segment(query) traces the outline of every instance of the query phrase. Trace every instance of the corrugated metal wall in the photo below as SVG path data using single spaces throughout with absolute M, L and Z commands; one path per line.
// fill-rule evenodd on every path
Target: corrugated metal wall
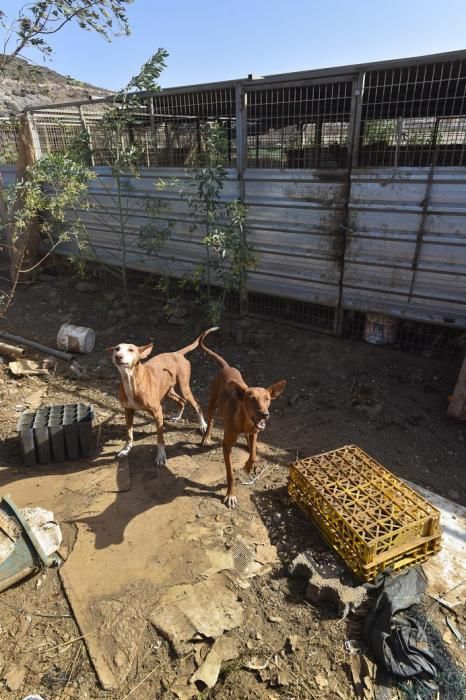
M 15 183 L 16 179 L 16 165 L 6 165 L 0 164 L 0 174 L 2 181 L 3 187 L 8 187 Z
M 193 269 L 206 255 L 201 241 L 204 234 L 201 226 L 196 231 L 190 231 L 193 221 L 187 199 L 193 188 L 185 170 L 180 168 L 160 169 L 142 168 L 138 178 L 122 178 L 122 201 L 127 267 L 158 274 L 181 277 Z M 96 176 L 89 184 L 91 208 L 77 212 L 85 226 L 91 242 L 93 253 L 106 262 L 113 265 L 121 265 L 123 259 L 116 181 L 109 168 L 95 168 Z M 167 211 L 161 214 L 162 226 L 165 218 L 174 224 L 169 239 L 157 255 L 148 257 L 138 245 L 140 227 L 155 220 L 146 210 L 146 201 L 150 199 L 162 199 L 169 205 Z M 235 170 L 229 169 L 224 183 L 222 200 L 227 202 L 239 197 L 237 174 Z M 61 245 L 61 253 L 68 253 L 76 250 L 71 244 Z M 162 191 L 155 187 L 161 179 L 167 185 Z M 184 191 L 183 196 L 179 194 L 180 186 Z
M 344 307 L 369 312 L 380 312 L 395 316 L 435 323 L 466 326 L 466 168 L 441 168 L 433 169 L 431 187 L 429 187 L 429 168 L 401 168 L 357 169 L 352 172 L 349 206 L 348 236 L 344 266 L 342 303 Z M 424 210 L 425 222 L 421 225 Z
M 466 111 L 463 104 L 466 87 L 466 51 L 442 56 L 280 76 L 164 91 L 157 94 L 157 109 L 149 111 L 131 137 L 150 139 L 143 143 L 157 155 L 166 147 L 148 137 L 157 133 L 151 121 L 156 118 L 170 145 L 183 145 L 197 123 L 198 140 L 188 144 L 202 150 L 202 135 L 219 119 L 228 135 L 229 165 L 223 195 L 225 202 L 240 197 L 248 207 L 247 235 L 258 253 L 257 269 L 248 274 L 249 292 L 328 308 L 336 331 L 343 314 L 334 314 L 336 308 L 381 313 L 421 321 L 466 328 Z M 203 259 L 202 230 L 191 231 L 193 219 L 186 200 L 171 186 L 159 193 L 155 188 L 156 179 L 190 181 L 184 168 L 142 168 L 140 177 L 128 179 L 122 214 L 127 244 L 126 263 L 131 268 L 181 277 Z M 96 168 L 98 177 L 90 184 L 92 209 L 80 213 L 92 240 L 94 252 L 105 261 L 117 265 L 123 263 L 114 179 L 109 169 Z M 141 226 L 151 221 L 144 204 L 148 195 L 166 200 L 170 208 L 166 215 L 173 223 L 173 234 L 156 258 L 145 256 L 137 244 Z M 54 116 L 31 117 L 36 130 Z M 64 143 L 67 132 L 51 124 Z M 174 165 L 185 162 L 181 146 L 178 160 L 169 161 Z M 65 120 L 66 108 L 56 113 Z
M 258 258 L 256 270 L 249 275 L 248 284 L 250 291 L 336 307 L 338 303 L 342 247 L 342 222 L 345 217 L 346 185 L 346 171 L 260 170 L 249 169 L 245 174 L 245 202 L 248 208 L 248 238 L 256 247 Z

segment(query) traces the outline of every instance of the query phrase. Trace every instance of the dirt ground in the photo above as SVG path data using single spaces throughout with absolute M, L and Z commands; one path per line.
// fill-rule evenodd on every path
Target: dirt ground
M 459 361 L 433 359 L 250 319 L 225 318 L 220 332 L 209 337 L 209 344 L 240 370 L 248 383 L 266 386 L 280 379 L 287 379 L 286 391 L 273 406 L 271 422 L 260 438 L 256 483 L 240 486 L 240 508 L 231 513 L 221 504 L 225 486 L 218 422 L 214 431 L 214 446 L 202 451 L 194 413 L 186 411 L 186 420 L 179 424 L 166 423 L 167 458 L 186 454 L 193 461 L 197 487 L 191 502 L 182 500 L 187 485 L 177 492 L 169 473 L 155 480 L 153 461 L 155 435 L 146 415 L 135 419 L 135 447 L 129 461 L 132 490 L 115 495 L 115 530 L 118 526 L 118 503 L 137 495 L 145 503 L 134 510 L 134 520 L 144 511 L 161 508 L 168 499 L 188 515 L 194 506 L 199 520 L 206 514 L 222 524 L 223 532 L 240 530 L 242 520 L 259 516 L 280 558 L 268 572 L 249 580 L 249 586 L 238 593 L 244 610 L 243 625 L 229 633 L 239 641 L 240 657 L 224 664 L 216 687 L 192 695 L 201 698 L 355 698 L 345 640 L 361 638 L 362 614 L 338 621 L 328 605 L 312 606 L 304 599 L 305 580 L 290 578 L 287 568 L 296 554 L 311 548 L 318 562 L 332 561 L 332 555 L 300 510 L 290 502 L 286 491 L 287 465 L 298 458 L 356 443 L 393 472 L 464 506 L 466 502 L 466 427 L 447 419 L 445 410 L 459 371 Z M 67 321 L 96 329 L 97 341 L 94 353 L 79 358 L 88 375 L 78 380 L 61 361 L 52 364 L 47 375 L 14 378 L 5 364 L 0 365 L 1 420 L 0 494 L 13 493 L 18 506 L 41 505 L 53 511 L 61 525 L 69 552 L 79 531 L 77 512 L 99 517 L 100 489 L 90 487 L 86 472 L 94 465 L 82 462 L 26 469 L 22 464 L 16 437 L 17 415 L 27 407 L 81 401 L 95 406 L 96 457 L 115 452 L 124 440 L 124 419 L 116 397 L 119 378 L 104 349 L 119 342 L 155 343 L 155 352 L 169 351 L 189 343 L 207 324 L 189 313 L 183 325 L 172 325 L 165 319 L 161 303 L 137 286 L 127 318 L 117 284 L 93 279 L 99 290 L 93 293 L 78 292 L 71 276 L 42 276 L 37 282 L 21 286 L 2 328 L 54 347 L 59 326 Z M 175 659 L 168 644 L 146 620 L 142 627 L 131 672 L 118 691 L 103 691 L 99 684 L 85 646 L 76 623 L 56 569 L 48 569 L 0 595 L 0 698 L 18 700 L 35 691 L 45 699 L 172 698 L 177 679 L 194 671 L 192 655 Z M 193 392 L 205 407 L 215 366 L 199 349 L 191 354 Z M 2 679 L 14 663 L 26 671 L 19 690 L 10 692 Z M 95 545 L 96 557 L 124 537 L 124 532 L 109 532 Z M 168 556 L 179 560 L 174 575 L 180 584 L 187 565 L 167 538 Z M 429 606 L 428 615 L 443 636 L 446 619 L 437 606 Z M 449 640 L 448 651 L 459 665 L 466 660 L 455 638 Z M 240 467 L 246 458 L 243 447 L 235 448 L 234 463 Z M 251 659 L 268 660 L 267 669 L 250 670 Z M 177 537 L 171 516 L 159 526 Z M 465 606 L 458 615 L 458 625 L 465 635 Z M 162 581 L 143 593 L 157 598 Z M 102 578 L 123 577 L 122 572 L 102 571 Z M 28 350 L 26 356 L 41 362 L 45 357 Z M 159 489 L 171 490 L 169 499 Z M 202 536 L 194 545 L 203 548 Z M 130 566 L 137 566 L 137 551 Z M 159 530 L 150 536 L 164 538 Z

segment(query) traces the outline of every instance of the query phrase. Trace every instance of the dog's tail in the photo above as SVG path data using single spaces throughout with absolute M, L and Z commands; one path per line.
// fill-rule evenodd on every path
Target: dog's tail
M 207 331 L 201 335 L 199 342 L 200 346 L 206 354 L 212 357 L 220 366 L 220 367 L 225 368 L 229 367 L 228 363 L 219 355 L 210 349 L 205 346 L 203 341 L 207 334 L 213 330 L 217 330 L 217 328 L 212 328 Z
M 212 327 L 202 333 L 194 342 L 187 346 L 177 351 L 178 354 L 184 355 L 192 351 L 197 348 L 201 344 L 202 347 L 202 339 L 210 333 L 219 329 L 219 327 Z

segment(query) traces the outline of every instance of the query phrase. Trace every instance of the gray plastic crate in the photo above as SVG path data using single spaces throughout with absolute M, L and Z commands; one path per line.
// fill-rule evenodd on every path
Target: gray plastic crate
M 92 430 L 93 410 L 92 406 L 80 403 L 42 407 L 34 412 L 23 412 L 18 421 L 18 432 L 24 461 L 27 466 L 74 460 L 91 456 L 92 447 Z

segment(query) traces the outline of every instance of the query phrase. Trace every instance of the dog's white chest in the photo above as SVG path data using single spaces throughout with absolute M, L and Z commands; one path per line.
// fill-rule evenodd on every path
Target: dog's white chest
M 136 410 L 140 408 L 139 404 L 136 401 L 134 395 L 133 372 L 127 368 L 122 368 L 120 372 L 126 396 L 126 401 L 122 403 L 124 407 L 134 409 Z

